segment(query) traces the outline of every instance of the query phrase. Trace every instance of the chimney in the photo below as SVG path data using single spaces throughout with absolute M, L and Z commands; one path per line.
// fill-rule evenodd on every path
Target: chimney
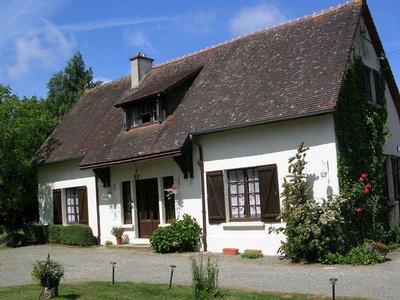
M 131 88 L 135 88 L 138 87 L 140 82 L 145 76 L 151 68 L 152 66 L 153 59 L 146 57 L 146 55 L 142 54 L 139 52 L 137 52 L 134 57 L 130 57 L 131 73 Z

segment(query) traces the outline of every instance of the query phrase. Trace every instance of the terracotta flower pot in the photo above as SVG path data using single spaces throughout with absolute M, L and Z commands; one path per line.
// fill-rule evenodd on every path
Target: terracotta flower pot
M 123 241 L 122 237 L 117 237 L 116 239 L 117 245 L 122 245 L 122 241 Z

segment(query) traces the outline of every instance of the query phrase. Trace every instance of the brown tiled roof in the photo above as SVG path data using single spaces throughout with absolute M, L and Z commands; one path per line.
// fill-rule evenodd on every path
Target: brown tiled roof
M 81 167 L 86 168 L 156 157 L 164 155 L 177 155 L 190 134 L 219 130 L 329 112 L 334 110 L 351 49 L 353 39 L 362 9 L 359 3 L 350 3 L 321 13 L 257 32 L 217 46 L 153 67 L 135 90 L 130 88 L 129 76 L 86 92 L 74 107 L 71 112 L 56 129 L 39 152 L 38 159 L 41 163 L 46 163 L 68 159 L 82 157 Z M 174 112 L 162 123 L 134 128 L 126 132 L 123 128 L 123 119 L 121 106 L 129 102 L 167 92 L 172 87 L 177 86 L 194 74 L 193 82 Z

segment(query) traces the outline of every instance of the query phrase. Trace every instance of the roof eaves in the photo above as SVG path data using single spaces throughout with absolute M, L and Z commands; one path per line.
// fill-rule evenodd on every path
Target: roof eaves
M 81 164 L 79 167 L 80 170 L 93 169 L 95 168 L 106 167 L 122 164 L 124 163 L 128 163 L 140 161 L 157 159 L 167 157 L 171 157 L 178 156 L 182 153 L 180 148 L 176 149 L 159 153 L 155 153 L 151 154 L 138 156 L 127 158 L 114 160 L 105 162 L 101 162 L 90 164 Z
M 312 112 L 310 112 L 294 115 L 289 116 L 272 118 L 268 120 L 261 121 L 243 124 L 224 127 L 204 130 L 199 131 L 190 133 L 191 136 L 208 134 L 213 133 L 222 132 L 237 129 L 249 127 L 262 125 L 269 124 L 286 121 L 294 120 L 322 115 L 331 113 L 335 112 L 335 107 L 331 107 L 326 109 Z

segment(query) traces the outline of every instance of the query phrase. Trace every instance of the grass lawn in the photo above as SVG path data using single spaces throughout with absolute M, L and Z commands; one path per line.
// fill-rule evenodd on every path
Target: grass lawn
M 173 285 L 171 290 L 168 289 L 168 285 L 125 282 L 112 284 L 108 282 L 89 282 L 78 284 L 64 284 L 61 282 L 59 289 L 59 297 L 53 299 L 143 299 L 147 300 L 160 299 L 194 299 L 194 292 L 192 287 Z M 289 299 L 303 300 L 310 299 L 330 299 L 332 298 L 312 295 L 290 294 L 285 293 L 279 294 L 264 293 L 248 291 L 232 290 L 221 289 L 223 297 L 216 299 L 233 300 L 239 300 L 246 299 L 255 300 L 268 299 L 272 300 Z M 23 286 L 17 286 L 4 288 L 0 288 L 1 299 L 5 300 L 12 299 L 37 299 L 41 288 L 37 285 L 27 285 Z M 338 297 L 337 299 L 347 299 Z

